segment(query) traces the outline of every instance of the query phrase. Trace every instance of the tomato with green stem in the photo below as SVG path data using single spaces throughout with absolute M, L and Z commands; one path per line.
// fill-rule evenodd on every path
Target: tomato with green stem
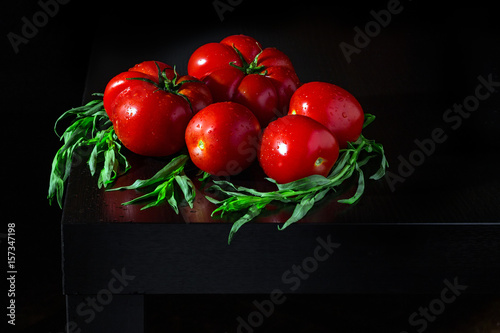
M 136 65 L 126 72 L 119 74 L 109 81 L 104 93 L 104 107 L 113 125 L 117 136 L 126 148 L 140 155 L 153 156 L 165 156 L 173 154 L 179 151 L 185 146 L 184 139 L 184 131 L 193 114 L 212 103 L 211 93 L 204 83 L 190 76 L 179 77 L 175 69 L 161 62 L 147 61 Z
M 224 38 L 220 43 L 208 43 L 198 48 L 191 56 L 188 63 L 188 74 L 198 78 L 205 82 L 211 91 L 215 102 L 232 101 L 239 103 L 247 107 L 255 114 L 263 128 L 272 120 L 287 113 L 290 97 L 300 85 L 300 83 L 290 59 L 282 52 L 275 48 L 262 48 L 261 44 L 251 37 L 243 35 L 235 35 Z

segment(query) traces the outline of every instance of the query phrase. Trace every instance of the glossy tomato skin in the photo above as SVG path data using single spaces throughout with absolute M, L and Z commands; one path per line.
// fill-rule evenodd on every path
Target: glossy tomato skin
M 240 70 L 233 67 L 226 67 L 213 72 L 209 75 L 205 76 L 203 80 L 204 82 L 209 88 L 215 102 L 232 101 L 237 92 L 240 83 L 246 75 Z
M 131 68 L 130 67 L 129 71 L 138 72 L 151 76 L 155 78 L 158 78 L 158 68 L 166 73 L 168 78 L 171 80 L 174 78 L 175 74 L 173 68 L 165 63 L 152 61 L 144 61 L 144 62 L 137 64 Z
M 105 89 L 103 100 L 103 105 L 108 116 L 113 123 L 114 121 L 114 109 L 116 104 L 116 100 L 117 96 L 129 87 L 139 85 L 143 86 L 147 86 L 135 80 L 129 80 L 133 78 L 154 79 L 154 78 L 146 74 L 131 71 L 127 71 L 119 74 L 109 81 Z
M 157 91 L 154 86 L 136 85 L 126 90 L 117 97 L 114 112 L 114 121 L 113 125 L 116 133 L 121 142 L 130 150 L 138 154 L 148 156 L 166 156 L 177 152 L 184 147 L 184 130 L 193 114 L 186 100 L 180 96 L 162 91 Z
M 105 90 L 103 100 L 105 109 L 114 127 L 116 134 L 125 147 L 138 154 L 148 156 L 166 156 L 176 153 L 185 146 L 184 135 L 186 126 L 194 113 L 212 103 L 211 93 L 203 82 L 187 82 L 183 85 L 181 81 L 193 80 L 193 77 L 187 76 L 176 78 L 177 90 L 173 92 L 162 88 L 158 73 L 158 67 L 165 72 L 167 79 L 173 80 L 176 75 L 171 67 L 161 62 L 147 61 L 136 65 L 126 72 L 120 73 L 109 82 Z
M 178 91 L 181 94 L 189 99 L 191 108 L 193 113 L 195 114 L 202 109 L 209 105 L 213 103 L 213 98 L 211 93 L 209 89 L 206 84 L 189 75 L 185 75 L 178 78 L 177 82 L 180 83 L 184 82 Z M 185 82 L 186 81 L 198 81 L 196 82 Z
M 210 174 L 223 177 L 238 174 L 249 166 L 257 157 L 258 142 L 261 132 L 261 128 L 257 119 L 249 109 L 242 105 L 232 102 L 219 102 L 211 105 L 198 112 L 191 120 L 186 128 L 185 139 L 191 160 L 200 169 Z
M 225 38 L 219 43 L 208 43 L 197 49 L 191 56 L 188 63 L 188 73 L 204 81 L 211 90 L 215 102 L 228 101 L 235 101 L 249 108 L 257 117 L 263 128 L 272 120 L 287 113 L 290 98 L 294 91 L 301 85 L 289 58 L 282 52 L 274 48 L 263 48 L 254 38 L 243 35 L 234 35 Z
M 341 149 L 347 147 L 347 142 L 355 142 L 361 133 L 364 120 L 364 114 L 361 106 L 354 96 L 344 89 L 336 85 L 324 82 L 311 82 L 303 85 L 291 96 L 289 114 L 295 114 L 308 116 L 316 120 L 324 125 L 334 134 L 338 141 Z
M 233 49 L 235 48 L 239 50 L 243 56 L 245 61 L 248 63 L 252 62 L 256 56 L 260 53 L 262 49 L 262 45 L 258 41 L 253 38 L 249 36 L 241 35 L 233 35 L 225 38 L 219 43 L 225 45 Z
M 238 66 L 242 66 L 242 63 L 239 57 L 232 47 L 221 43 L 208 43 L 199 48 L 192 54 L 188 63 L 188 74 L 197 78 L 202 79 L 216 70 L 224 68 L 227 68 L 229 63 L 233 63 Z
M 245 76 L 239 83 L 236 93 L 233 95 L 232 100 L 245 106 L 251 110 L 257 118 L 262 126 L 266 126 L 272 119 L 277 117 L 279 114 L 277 107 L 279 97 L 275 87 L 270 79 L 264 76 L 257 74 L 250 74 Z
M 165 63 L 150 61 L 145 61 L 135 65 L 126 72 L 121 73 L 114 77 L 107 85 L 103 99 L 104 107 L 110 119 L 113 120 L 111 112 L 113 108 L 112 104 L 113 104 L 118 94 L 136 82 L 130 79 L 134 78 L 150 79 L 158 84 L 158 66 L 162 72 L 164 69 L 166 74 L 169 79 L 173 79 L 175 74 L 173 68 Z
M 270 123 L 263 133 L 259 158 L 259 162 L 266 175 L 280 183 L 287 183 L 315 174 L 327 176 L 337 159 L 339 154 L 339 148 L 337 140 L 333 135 L 326 127 L 314 120 L 308 117 L 299 115 L 288 115 Z

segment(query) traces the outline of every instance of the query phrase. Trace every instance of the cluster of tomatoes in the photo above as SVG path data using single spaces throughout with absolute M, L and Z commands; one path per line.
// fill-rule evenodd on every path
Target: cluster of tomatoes
M 208 43 L 197 49 L 191 56 L 188 63 L 188 75 L 179 77 L 175 69 L 161 62 L 147 61 L 139 64 L 113 78 L 107 85 L 104 95 L 104 106 L 119 139 L 132 152 L 148 156 L 167 156 L 178 152 L 186 146 L 192 161 L 199 169 L 216 176 L 235 175 L 247 168 L 257 159 L 267 176 L 282 184 L 314 174 L 327 175 L 338 158 L 339 149 L 347 147 L 347 142 L 355 142 L 362 130 L 364 115 L 360 104 L 349 92 L 335 85 L 324 82 L 313 82 L 301 84 L 289 58 L 282 52 L 274 48 L 264 48 L 253 38 L 241 34 L 227 37 L 218 43 Z

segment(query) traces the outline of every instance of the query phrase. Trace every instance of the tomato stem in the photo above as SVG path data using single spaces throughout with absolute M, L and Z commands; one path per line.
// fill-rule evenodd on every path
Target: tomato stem
M 233 43 L 233 48 L 238 55 L 242 63 L 242 66 L 237 66 L 234 62 L 230 62 L 229 65 L 240 70 L 244 73 L 248 75 L 250 74 L 254 74 L 267 75 L 267 71 L 265 66 L 263 65 L 259 66 L 257 65 L 259 56 L 262 54 L 263 50 L 261 48 L 261 50 L 255 57 L 251 63 L 248 63 L 244 58 L 241 52 L 236 48 L 234 44 Z
M 127 80 L 137 80 L 147 82 L 153 85 L 158 88 L 155 92 L 161 90 L 166 92 L 175 94 L 182 97 L 187 101 L 192 111 L 192 106 L 191 102 L 187 96 L 179 92 L 183 84 L 193 82 L 202 82 L 198 80 L 184 80 L 178 83 L 178 74 L 175 66 L 173 67 L 174 77 L 171 81 L 166 74 L 167 67 L 162 71 L 159 65 L 155 60 L 155 64 L 158 70 L 158 83 L 150 79 L 146 78 L 127 78 Z

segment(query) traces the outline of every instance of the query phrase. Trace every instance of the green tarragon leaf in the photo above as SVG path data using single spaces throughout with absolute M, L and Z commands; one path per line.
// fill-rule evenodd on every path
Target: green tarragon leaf
M 185 175 L 184 170 L 185 165 L 189 158 L 187 155 L 180 155 L 172 160 L 164 167 L 149 179 L 138 179 L 132 185 L 109 189 L 107 191 L 128 190 L 132 190 L 147 189 L 151 187 L 156 186 L 153 190 L 128 202 L 122 203 L 122 205 L 126 205 L 143 203 L 147 204 L 141 210 L 147 209 L 167 202 L 174 210 L 178 215 L 180 203 L 179 198 L 186 202 L 192 208 L 195 197 L 195 188 L 193 183 L 190 178 Z
M 130 166 L 126 158 L 121 152 L 121 146 L 115 134 L 110 120 L 103 107 L 102 94 L 93 94 L 102 98 L 93 100 L 82 106 L 65 111 L 55 122 L 54 131 L 64 144 L 58 151 L 53 160 L 49 182 L 48 199 L 50 205 L 55 198 L 61 209 L 65 184 L 74 162 L 81 162 L 85 156 L 76 155 L 80 147 L 93 147 L 87 161 L 91 174 L 95 175 L 99 169 L 98 188 L 108 186 L 120 175 L 128 171 Z M 58 134 L 57 128 L 61 121 L 72 116 L 72 121 L 62 134 Z
M 257 205 L 253 205 L 249 207 L 247 211 L 243 216 L 233 223 L 233 224 L 228 237 L 228 244 L 230 244 L 233 237 L 236 232 L 246 223 L 250 221 L 259 215 L 262 209 L 263 208 Z
M 132 185 L 126 186 L 116 188 L 108 189 L 108 191 L 126 190 L 132 190 L 139 189 L 154 185 L 158 183 L 163 182 L 183 170 L 185 164 L 189 158 L 187 155 L 181 155 L 171 160 L 165 167 L 164 167 L 155 174 L 155 175 L 148 179 L 143 180 L 138 178 Z
M 302 219 L 310 210 L 314 205 L 317 202 L 324 198 L 324 197 L 330 190 L 330 188 L 326 188 L 316 193 L 310 193 L 302 197 L 301 201 L 296 205 L 291 217 L 284 223 L 282 227 L 277 226 L 279 230 L 283 230 L 293 223 L 294 223 Z

